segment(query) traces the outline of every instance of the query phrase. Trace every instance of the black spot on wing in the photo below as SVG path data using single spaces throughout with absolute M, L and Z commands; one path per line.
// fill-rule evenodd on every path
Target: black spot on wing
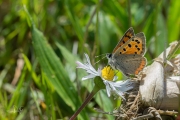
M 127 37 L 130 39 L 131 37 L 127 35 L 124 36 Z
M 136 39 L 135 41 L 138 45 L 140 42 L 140 41 Z
M 131 47 L 131 44 L 128 44 L 128 47 Z

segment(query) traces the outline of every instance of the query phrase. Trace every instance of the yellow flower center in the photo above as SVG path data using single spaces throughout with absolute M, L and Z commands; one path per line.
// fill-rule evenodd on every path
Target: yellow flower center
M 101 71 L 102 77 L 106 80 L 112 81 L 114 77 L 114 70 L 109 66 L 104 67 Z

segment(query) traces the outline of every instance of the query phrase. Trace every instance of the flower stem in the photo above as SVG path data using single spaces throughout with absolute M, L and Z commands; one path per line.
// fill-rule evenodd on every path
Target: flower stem
M 77 111 L 73 114 L 69 120 L 74 120 L 77 116 L 82 110 L 89 102 L 93 97 L 100 89 L 99 89 L 95 86 L 93 90 L 88 96 L 84 102 Z

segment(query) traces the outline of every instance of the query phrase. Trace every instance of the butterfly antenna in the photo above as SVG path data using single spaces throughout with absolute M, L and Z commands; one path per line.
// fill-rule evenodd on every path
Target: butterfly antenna
M 119 71 L 116 71 L 115 73 L 115 77 L 116 76 Z
M 106 57 L 105 55 L 104 57 L 96 62 L 94 63 L 96 64 L 100 62 L 100 61 Z
M 118 79 L 117 73 L 118 75 L 118 72 L 120 71 L 116 70 L 114 76 L 115 78 L 115 75 Z M 116 78 L 116 80 L 117 80 L 117 79 Z
M 116 72 L 110 65 L 111 69 L 113 69 L 115 72 L 114 76 L 116 76 L 119 71 L 120 70 L 116 70 Z M 110 70 L 109 71 L 110 73 Z
M 106 55 L 107 54 L 102 54 L 94 57 L 97 58 L 101 56 Z
M 114 69 L 110 66 L 112 70 L 114 70 L 115 72 L 114 77 L 116 76 L 119 71 L 115 71 Z M 108 75 L 110 73 L 110 69 L 109 68 Z

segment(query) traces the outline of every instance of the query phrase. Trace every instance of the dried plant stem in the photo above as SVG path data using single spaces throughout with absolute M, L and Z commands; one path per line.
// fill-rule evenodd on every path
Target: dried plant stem
M 77 111 L 73 114 L 69 120 L 75 120 L 75 119 L 77 116 L 82 110 L 89 102 L 93 97 L 99 90 L 100 89 L 93 89 L 93 90 L 89 95 L 84 102 Z
M 178 115 L 178 112 L 174 111 L 167 111 L 161 110 L 157 110 L 160 115 L 168 115 L 173 116 Z
M 176 46 L 172 51 L 171 54 L 170 53 L 167 57 L 167 60 L 170 60 L 178 49 L 180 48 L 180 40 L 178 40 L 178 42 Z
M 149 113 L 149 114 L 141 116 L 138 117 L 133 119 L 134 120 L 141 120 L 151 118 L 153 118 L 155 116 L 151 113 Z
M 139 96 L 139 92 L 135 99 L 129 110 L 126 112 L 128 113 L 133 111 L 134 107 L 138 106 Z

